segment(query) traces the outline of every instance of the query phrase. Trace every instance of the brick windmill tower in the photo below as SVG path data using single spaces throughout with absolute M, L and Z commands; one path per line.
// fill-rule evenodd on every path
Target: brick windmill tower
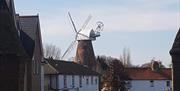
M 173 82 L 173 90 L 171 91 L 180 91 L 180 85 L 179 87 L 180 83 L 180 27 L 179 30 L 177 34 L 173 45 L 171 51 L 170 49 L 170 54 L 172 58 L 172 63 L 173 67 L 172 71 L 173 69 L 172 73 L 173 72 L 172 74 L 173 78 L 172 76 L 173 80 L 172 78 Z
M 70 14 L 69 12 L 68 14 L 69 16 L 75 32 L 76 34 L 75 41 L 73 41 L 71 45 L 69 47 L 65 53 L 62 57 L 64 57 L 72 48 L 72 46 L 76 45 L 77 42 L 77 46 L 76 55 L 74 61 L 75 62 L 79 64 L 81 64 L 88 67 L 89 68 L 95 71 L 96 69 L 95 55 L 94 52 L 93 48 L 92 41 L 95 41 L 97 36 L 98 38 L 100 35 L 100 31 L 104 30 L 103 29 L 104 24 L 103 23 L 99 21 L 100 22 L 97 22 L 95 29 L 87 30 L 85 30 L 85 26 L 86 27 L 88 23 L 91 18 L 91 16 L 89 16 L 83 25 L 81 29 L 77 30 Z

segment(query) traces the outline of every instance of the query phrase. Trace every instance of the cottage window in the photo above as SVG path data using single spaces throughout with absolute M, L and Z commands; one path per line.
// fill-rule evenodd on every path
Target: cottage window
M 91 84 L 93 84 L 93 76 L 91 76 Z
M 89 77 L 87 77 L 86 79 L 86 83 L 88 86 L 89 82 Z
M 126 88 L 129 89 L 133 86 L 132 85 L 130 81 L 127 81 L 126 84 Z
M 166 81 L 166 86 L 169 87 L 170 85 L 170 81 Z
M 150 87 L 154 87 L 154 81 L 152 79 L 150 82 Z
M 62 90 L 65 91 L 70 91 L 68 89 L 64 89 L 66 90 Z
M 98 82 L 97 77 L 95 80 L 95 84 L 99 83 Z
M 67 88 L 67 76 L 65 75 L 63 76 L 64 80 L 64 88 Z
M 57 87 L 58 83 L 58 79 L 57 81 L 58 77 L 59 76 L 54 75 L 50 75 L 50 79 L 49 77 L 50 83 L 49 88 L 52 89 L 57 89 L 58 85 Z
M 72 75 L 72 85 L 73 89 L 75 86 L 74 81 L 75 83 L 74 75 Z
M 79 76 L 79 87 L 82 87 L 82 76 Z

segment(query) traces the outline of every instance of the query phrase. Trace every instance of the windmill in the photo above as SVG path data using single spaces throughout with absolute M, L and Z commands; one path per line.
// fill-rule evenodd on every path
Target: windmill
M 98 36 L 99 38 L 100 34 L 100 33 L 103 29 L 104 24 L 100 21 L 97 22 L 95 28 L 96 29 L 85 30 L 87 29 L 85 29 L 87 25 L 92 17 L 90 14 L 88 17 L 81 28 L 78 30 L 77 30 L 74 22 L 72 18 L 70 13 L 68 12 L 69 17 L 71 22 L 76 35 L 75 34 L 75 39 L 70 45 L 63 55 L 62 58 L 63 59 L 70 53 L 73 48 L 73 47 L 77 45 L 76 55 L 74 61 L 75 62 L 86 66 L 93 70 L 97 69 L 95 67 L 96 63 L 95 62 L 95 56 L 92 44 L 92 41 L 95 41 Z

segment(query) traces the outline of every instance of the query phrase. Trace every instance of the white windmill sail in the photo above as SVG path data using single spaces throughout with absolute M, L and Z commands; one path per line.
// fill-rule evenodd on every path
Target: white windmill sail
M 77 41 L 86 40 L 90 40 L 90 41 L 95 40 L 97 39 L 95 38 L 100 36 L 100 31 L 102 31 L 104 24 L 101 22 L 97 22 L 97 25 L 95 29 L 86 29 L 86 25 L 87 26 L 89 22 L 92 17 L 90 14 L 87 19 L 85 21 L 81 28 L 82 29 L 77 30 L 73 20 L 71 16 L 70 12 L 68 12 L 69 17 L 75 32 L 76 33 L 75 38 L 75 39 L 70 45 L 61 58 L 62 59 L 64 59 L 67 55 L 68 57 L 68 55 L 74 47 L 76 44 L 77 46 Z

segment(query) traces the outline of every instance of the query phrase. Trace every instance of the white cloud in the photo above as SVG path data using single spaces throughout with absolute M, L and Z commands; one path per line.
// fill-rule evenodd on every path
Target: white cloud
M 147 13 L 141 12 L 131 12 L 125 13 L 120 11 L 115 13 L 115 11 L 106 9 L 109 11 L 104 11 L 98 10 L 94 11 L 94 10 L 89 11 L 93 16 L 93 18 L 90 23 L 89 26 L 92 27 L 96 22 L 97 21 L 103 21 L 105 25 L 104 30 L 107 31 L 158 31 L 158 30 L 162 31 L 164 30 L 175 31 L 179 28 L 180 22 L 180 13 L 172 12 L 173 13 L 165 12 L 151 12 Z M 63 14 L 65 15 L 56 14 L 56 16 L 53 16 L 45 18 L 42 17 L 41 20 L 42 21 L 41 25 L 43 29 L 45 32 L 44 34 L 49 36 L 53 36 L 66 35 L 74 33 L 72 26 L 72 25 L 69 20 L 65 11 Z M 84 12 L 82 13 L 72 13 L 74 18 L 74 20 L 76 23 L 76 27 L 79 29 L 84 21 L 88 15 L 88 11 L 85 11 L 79 10 L 79 12 Z M 75 11 L 72 12 L 76 12 L 76 9 Z
M 179 20 L 180 20 L 179 16 L 180 14 L 180 13 L 171 13 L 173 14 L 167 13 L 131 13 L 127 14 L 113 15 L 109 16 L 109 18 L 105 18 L 105 23 L 107 27 L 105 28 L 109 31 L 141 31 L 145 31 L 164 30 L 172 30 L 177 31 L 178 28 L 180 24 Z
M 54 2 L 54 7 L 52 1 L 50 4 L 46 4 L 50 1 L 45 1 L 44 3 L 40 3 L 41 1 L 34 5 L 43 4 L 38 6 L 38 10 L 36 11 L 40 11 L 41 25 L 43 32 L 44 30 L 43 35 L 51 37 L 52 36 L 67 35 L 72 34 L 73 31 L 72 26 L 68 19 L 67 14 L 68 11 L 71 11 L 76 23 L 78 29 L 80 27 L 88 15 L 88 14 L 92 14 L 93 18 L 89 25 L 93 25 L 96 21 L 100 20 L 104 22 L 105 26 L 104 30 L 107 31 L 138 31 L 167 30 L 172 30 L 176 31 L 180 25 L 180 13 L 179 9 L 180 1 L 178 0 L 132 0 L 134 1 L 126 0 L 101 0 L 97 1 L 95 0 L 91 0 L 83 1 L 82 3 L 78 3 L 82 1 L 83 0 L 80 0 L 76 2 L 69 0 L 65 1 L 58 1 Z M 59 3 L 63 3 L 66 4 L 61 6 L 57 4 L 55 4 L 59 2 Z M 17 0 L 18 3 L 23 3 L 23 1 L 19 0 L 20 1 Z M 48 7 L 51 6 L 53 7 Z

